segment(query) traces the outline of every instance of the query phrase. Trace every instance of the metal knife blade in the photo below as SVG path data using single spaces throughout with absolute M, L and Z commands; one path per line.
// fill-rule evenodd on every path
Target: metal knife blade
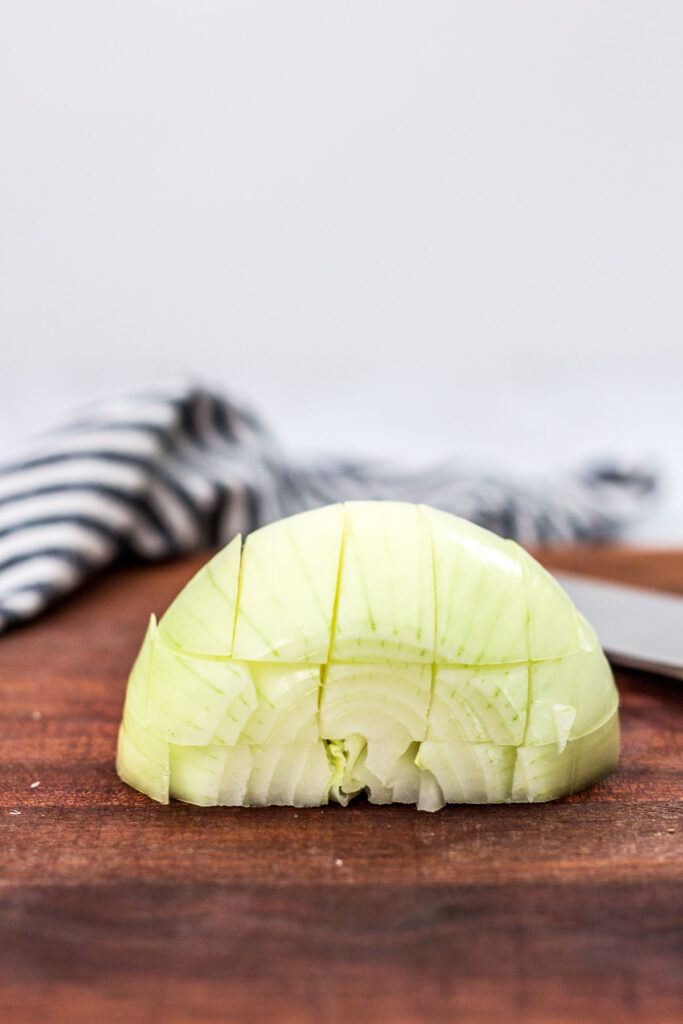
M 650 590 L 600 581 L 590 578 L 556 572 L 555 577 L 578 608 L 595 629 L 602 645 L 611 661 L 622 666 L 639 668 L 683 680 L 683 598 Z

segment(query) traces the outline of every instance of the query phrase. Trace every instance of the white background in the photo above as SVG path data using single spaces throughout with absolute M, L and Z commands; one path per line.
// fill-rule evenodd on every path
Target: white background
M 415 462 L 453 453 L 522 472 L 559 473 L 588 455 L 658 460 L 667 481 L 660 512 L 632 536 L 663 543 L 683 538 L 683 3 L 657 0 L 503 2 L 224 0 L 101 2 L 5 0 L 0 8 L 0 427 L 3 450 L 81 401 L 184 372 L 251 400 L 291 450 L 401 455 Z

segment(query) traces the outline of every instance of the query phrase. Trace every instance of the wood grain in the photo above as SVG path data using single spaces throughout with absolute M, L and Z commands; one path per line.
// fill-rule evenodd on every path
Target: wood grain
M 635 672 L 618 672 L 622 703 L 623 755 L 619 772 L 584 794 L 547 806 L 449 807 L 433 815 L 357 802 L 347 809 L 199 809 L 176 803 L 162 808 L 119 783 L 113 771 L 114 746 L 126 675 L 151 609 L 160 612 L 199 563 L 195 560 L 152 568 L 127 568 L 109 575 L 42 619 L 0 639 L 0 1021 L 4 1024 L 135 1024 L 209 1022 L 489 1022 L 677 1022 L 683 1019 L 682 951 L 681 743 L 683 716 L 680 685 Z M 543 552 L 546 565 L 683 592 L 683 552 L 638 552 L 617 547 Z

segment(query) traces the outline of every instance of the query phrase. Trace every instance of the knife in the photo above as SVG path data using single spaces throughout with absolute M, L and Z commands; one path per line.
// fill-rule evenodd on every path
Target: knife
M 683 598 L 637 587 L 620 585 L 558 572 L 555 577 L 581 612 L 595 629 L 609 659 L 617 665 L 636 668 L 683 680 Z

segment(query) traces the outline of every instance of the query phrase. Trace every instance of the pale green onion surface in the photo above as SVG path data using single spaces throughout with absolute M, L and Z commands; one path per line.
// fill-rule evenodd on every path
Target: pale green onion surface
M 157 624 L 153 616 L 129 680 L 118 745 L 117 770 L 124 781 L 162 803 L 173 797 L 199 805 L 260 806 L 274 804 L 317 807 L 332 800 L 345 804 L 363 790 L 374 803 L 402 802 L 433 811 L 446 804 L 546 801 L 583 789 L 615 768 L 619 754 L 618 698 L 611 672 L 594 632 L 551 576 L 520 547 L 457 517 L 425 507 L 393 502 L 350 502 L 296 515 L 252 533 L 243 548 L 239 536 L 203 567 L 181 592 Z

